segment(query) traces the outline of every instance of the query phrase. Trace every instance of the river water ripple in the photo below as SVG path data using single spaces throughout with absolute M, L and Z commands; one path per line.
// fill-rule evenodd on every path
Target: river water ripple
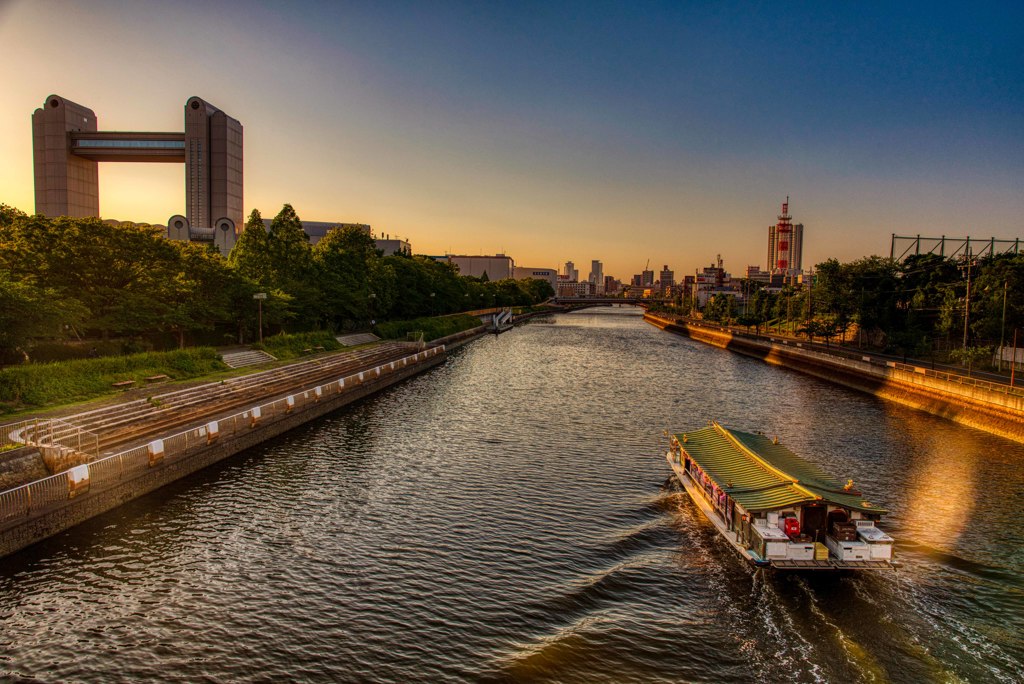
M 442 681 L 679 682 L 1019 681 L 1024 662 L 1024 531 L 1017 514 L 1024 505 L 1024 447 L 646 326 L 634 309 L 606 309 L 536 320 L 506 335 L 481 339 L 454 353 L 444 366 L 156 492 L 4 560 L 0 572 L 0 676 L 48 681 Z M 898 538 L 901 567 L 897 573 L 841 576 L 770 574 L 744 566 L 683 494 L 668 484 L 662 431 L 698 427 L 711 418 L 736 428 L 765 431 L 842 478 L 851 477 L 878 503 L 889 508 L 888 529 Z

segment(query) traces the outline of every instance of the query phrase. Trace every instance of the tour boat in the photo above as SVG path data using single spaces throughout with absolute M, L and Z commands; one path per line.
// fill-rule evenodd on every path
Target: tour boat
M 672 436 L 666 458 L 687 493 L 733 548 L 751 564 L 789 570 L 892 569 L 894 539 L 875 525 L 887 511 L 867 502 L 849 479 L 846 485 L 778 443 L 778 439 L 726 428 L 713 421 L 707 427 Z

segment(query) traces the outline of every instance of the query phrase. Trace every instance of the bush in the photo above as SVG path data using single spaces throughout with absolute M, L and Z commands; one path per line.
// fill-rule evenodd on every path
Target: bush
M 174 379 L 184 379 L 227 369 L 213 348 L 193 348 L 169 352 L 150 352 L 125 356 L 115 356 L 9 367 L 0 371 L 0 411 L 10 411 L 24 407 L 41 406 L 87 399 L 114 392 L 113 383 L 130 379 L 140 383 L 148 376 L 165 374 Z
M 43 342 L 35 345 L 28 351 L 32 363 L 48 363 L 78 359 L 86 359 L 110 356 L 125 355 L 149 350 L 134 348 L 129 344 L 130 340 L 97 340 L 85 342 Z
M 302 356 L 306 350 L 321 347 L 329 351 L 341 349 L 342 346 L 331 333 L 323 331 L 305 333 L 287 334 L 283 333 L 264 338 L 263 343 L 251 345 L 255 349 L 261 349 L 281 360 L 286 360 Z
M 421 318 L 405 321 L 396 321 L 380 323 L 375 326 L 374 331 L 378 336 L 387 339 L 398 339 L 405 338 L 409 332 L 424 332 L 424 340 L 433 340 L 477 327 L 482 325 L 480 319 L 474 316 L 460 314 L 456 315 L 433 318 Z

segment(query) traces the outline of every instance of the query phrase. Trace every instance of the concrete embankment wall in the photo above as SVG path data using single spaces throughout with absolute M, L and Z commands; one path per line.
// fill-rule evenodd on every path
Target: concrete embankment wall
M 360 372 L 334 382 L 261 404 L 259 408 L 219 418 L 206 424 L 16 489 L 0 492 L 0 558 L 150 492 L 237 453 L 440 364 L 447 358 L 446 347 L 436 346 L 412 357 Z
M 467 330 L 434 340 L 429 343 L 432 346 L 442 345 L 449 351 L 465 344 L 487 333 L 487 325 L 481 325 L 481 326 Z
M 1024 396 L 930 376 L 925 373 L 925 369 L 907 370 L 875 365 L 870 362 L 844 358 L 791 345 L 736 335 L 727 330 L 675 321 L 652 314 L 645 314 L 644 320 L 661 329 L 686 336 L 698 341 L 759 359 L 770 364 L 784 367 L 864 392 L 1020 442 L 1024 442 Z

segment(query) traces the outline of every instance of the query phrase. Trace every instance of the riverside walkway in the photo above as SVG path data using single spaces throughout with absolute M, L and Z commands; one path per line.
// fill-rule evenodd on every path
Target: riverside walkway
M 644 320 L 666 331 L 684 335 L 697 341 L 758 359 L 772 365 L 781 366 L 889 400 L 1017 441 L 1024 442 L 1024 388 L 1011 386 L 901 363 L 891 359 L 864 354 L 839 353 L 792 339 L 747 335 L 729 328 L 686 319 L 662 317 L 648 313 Z
M 256 373 L 62 417 L 54 421 L 36 420 L 5 426 L 0 434 L 9 442 L 20 446 L 2 455 L 5 462 L 17 451 L 39 450 L 34 459 L 46 464 L 49 477 L 31 477 L 23 484 L 0 491 L 0 557 L 13 552 L 156 489 L 207 466 L 445 361 L 447 348 L 441 342 L 428 347 L 419 343 L 385 342 L 370 347 L 327 355 Z M 90 439 L 83 440 L 83 433 L 96 439 L 89 449 Z
M 876 366 L 908 371 L 922 375 L 963 385 L 1010 395 L 1024 396 L 1024 383 L 1019 372 L 1014 376 L 974 370 L 905 356 L 897 356 L 876 351 L 870 351 L 849 347 L 845 345 L 814 342 L 805 338 L 778 331 L 767 331 L 758 335 L 740 326 L 722 325 L 704 320 L 658 313 L 659 317 L 696 327 L 726 332 L 738 337 L 790 346 L 851 360 L 862 361 Z
M 59 462 L 69 467 L 93 461 L 135 444 L 141 443 L 199 422 L 208 421 L 238 408 L 279 396 L 303 391 L 324 381 L 362 370 L 376 367 L 407 356 L 417 346 L 403 342 L 383 342 L 374 346 L 328 354 L 262 371 L 127 401 L 82 412 L 51 417 L 46 414 L 0 427 L 0 446 L 16 447 L 24 445 L 53 448 L 61 452 Z

